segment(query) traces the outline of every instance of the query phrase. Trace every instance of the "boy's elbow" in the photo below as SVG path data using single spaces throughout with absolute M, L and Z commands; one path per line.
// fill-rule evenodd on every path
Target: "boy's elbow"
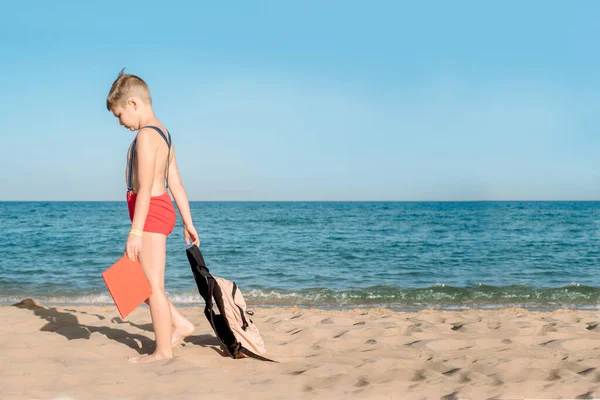
M 169 182 L 169 188 L 171 189 L 175 189 L 175 190 L 183 188 L 183 185 L 181 181 L 176 181 L 178 182 Z

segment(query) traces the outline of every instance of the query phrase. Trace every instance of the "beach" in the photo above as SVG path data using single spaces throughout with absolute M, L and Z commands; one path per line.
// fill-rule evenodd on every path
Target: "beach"
M 22 399 L 222 399 L 358 398 L 373 399 L 451 399 L 600 398 L 600 315 L 597 310 L 528 311 L 521 308 L 489 310 L 423 310 L 416 312 L 397 312 L 384 308 L 358 308 L 342 310 L 291 307 L 281 308 L 254 308 L 254 320 L 264 338 L 269 357 L 279 363 L 245 359 L 234 360 L 224 355 L 200 307 L 181 308 L 182 313 L 197 326 L 196 332 L 176 348 L 174 359 L 149 365 L 131 365 L 126 357 L 153 352 L 153 336 L 149 310 L 144 305 L 122 320 L 114 306 L 47 306 L 33 299 L 26 299 L 16 305 L 0 307 L 0 317 L 4 323 L 0 328 L 0 396 L 3 400 Z
M 0 203 L 5 240 L 0 242 L 0 319 L 0 399 L 116 399 L 349 399 L 575 399 L 600 398 L 600 287 L 597 271 L 600 255 L 597 238 L 600 203 L 570 202 L 425 203 L 326 203 L 191 202 L 191 211 L 201 219 L 202 253 L 212 274 L 234 281 L 239 286 L 265 342 L 268 356 L 280 363 L 228 358 L 222 351 L 203 312 L 204 305 L 193 279 L 180 226 L 168 239 L 165 287 L 168 297 L 198 329 L 174 350 L 175 359 L 151 365 L 131 365 L 126 357 L 154 352 L 154 335 L 148 308 L 144 304 L 122 321 L 100 275 L 120 257 L 129 226 L 123 218 L 127 211 L 123 202 Z

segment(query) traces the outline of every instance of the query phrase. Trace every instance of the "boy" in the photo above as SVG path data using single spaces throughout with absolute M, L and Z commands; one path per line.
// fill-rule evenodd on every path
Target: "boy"
M 195 328 L 173 305 L 166 296 L 164 289 L 164 276 L 166 257 L 166 238 L 175 225 L 176 214 L 167 189 L 170 189 L 183 221 L 185 242 L 190 246 L 190 240 L 199 247 L 200 241 L 192 220 L 187 196 L 178 172 L 175 152 L 168 132 L 153 113 L 151 96 L 147 84 L 140 78 L 134 75 L 125 74 L 123 69 L 113 84 L 107 97 L 107 107 L 119 120 L 120 124 L 131 131 L 139 131 L 128 152 L 128 166 L 127 170 L 128 182 L 127 202 L 132 223 L 126 246 L 126 254 L 131 261 L 139 260 L 152 289 L 152 294 L 146 301 L 150 309 L 156 341 L 156 348 L 154 354 L 138 357 L 127 358 L 131 363 L 147 363 L 173 357 L 172 348 L 194 332 Z

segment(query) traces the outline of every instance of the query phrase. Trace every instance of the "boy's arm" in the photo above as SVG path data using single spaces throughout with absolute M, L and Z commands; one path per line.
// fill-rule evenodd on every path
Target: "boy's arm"
M 132 223 L 132 229 L 143 231 L 145 222 L 149 209 L 154 177 L 155 168 L 158 146 L 152 143 L 151 131 L 148 129 L 141 129 L 137 136 L 136 155 L 138 166 L 137 172 L 139 181 L 139 188 L 136 199 L 134 215 Z
M 173 158 L 169 166 L 168 184 L 183 221 L 183 224 L 189 226 L 193 226 L 192 216 L 191 215 L 188 198 L 180 177 L 177 166 L 175 150 L 173 146 L 172 153 L 173 151 Z

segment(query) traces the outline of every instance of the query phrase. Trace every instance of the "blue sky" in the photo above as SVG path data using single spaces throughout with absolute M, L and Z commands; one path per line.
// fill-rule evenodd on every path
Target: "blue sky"
M 121 128 L 105 107 L 106 92 L 122 67 L 148 81 L 157 114 L 173 135 L 182 177 L 191 200 L 600 200 L 600 137 L 595 123 L 600 104 L 600 54 L 597 50 L 599 2 L 531 1 L 382 2 L 324 1 L 278 2 L 125 2 L 37 1 L 3 4 L 4 21 L 0 28 L 0 101 L 2 105 L 0 200 L 124 200 L 125 152 L 134 134 Z

